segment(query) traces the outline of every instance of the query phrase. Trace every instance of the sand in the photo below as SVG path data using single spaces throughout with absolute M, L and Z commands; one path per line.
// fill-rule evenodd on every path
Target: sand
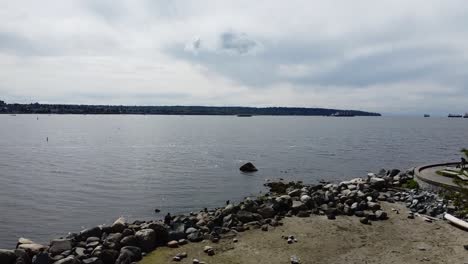
M 191 243 L 175 249 L 165 248 L 159 248 L 144 258 L 140 263 L 145 264 L 175 263 L 171 258 L 179 252 L 188 252 L 188 258 L 178 263 L 192 263 L 192 259 L 196 258 L 209 264 L 218 263 L 235 264 L 290 263 L 290 256 L 295 255 L 300 259 L 300 263 L 369 263 L 390 264 L 405 263 L 468 263 L 468 251 L 462 246 L 468 244 L 468 232 L 459 229 L 442 220 L 431 223 L 425 222 L 422 218 L 408 219 L 407 215 L 408 210 L 401 204 L 382 203 L 383 208 L 389 213 L 390 220 L 373 222 L 372 225 L 362 225 L 357 217 L 338 216 L 336 220 L 329 220 L 324 216 L 314 216 L 307 218 L 290 217 L 283 220 L 284 226 L 272 228 L 267 233 L 258 229 L 237 234 L 238 243 L 234 243 L 231 238 L 226 238 L 215 244 L 210 242 Z M 216 252 L 215 256 L 208 256 L 202 251 L 205 245 L 212 246 Z M 293 235 L 298 238 L 298 243 L 288 244 L 281 236 Z M 400 214 L 393 213 L 392 208 L 398 209 Z

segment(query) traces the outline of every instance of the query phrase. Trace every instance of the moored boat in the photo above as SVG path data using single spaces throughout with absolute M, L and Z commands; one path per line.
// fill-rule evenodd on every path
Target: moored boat
M 430 117 L 430 115 L 428 114 L 424 114 L 424 117 Z
M 463 116 L 459 114 L 449 114 L 448 117 L 451 118 L 460 118 Z

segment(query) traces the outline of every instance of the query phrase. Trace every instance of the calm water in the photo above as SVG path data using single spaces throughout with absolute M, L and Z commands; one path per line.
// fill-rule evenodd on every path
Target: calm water
M 306 117 L 252 117 L 248 118 L 207 116 L 105 116 L 41 115 L 37 121 L 37 115 L 0 116 L 0 248 L 13 248 L 18 237 L 23 236 L 40 242 L 88 227 L 110 222 L 122 215 L 130 219 L 144 219 L 155 217 L 154 209 L 158 208 L 165 212 L 184 212 L 223 205 L 226 200 L 238 200 L 247 195 L 258 193 L 266 178 L 300 179 L 312 183 L 321 179 L 338 180 L 358 176 L 383 168 L 406 168 L 424 163 L 459 159 L 458 148 L 468 145 L 468 119 L 364 117 L 346 118 Z M 249 175 L 239 173 L 238 168 L 244 161 L 251 161 L 259 167 L 259 172 Z

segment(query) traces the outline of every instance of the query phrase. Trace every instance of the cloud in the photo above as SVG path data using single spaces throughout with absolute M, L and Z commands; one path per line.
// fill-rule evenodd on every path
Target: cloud
M 221 44 L 221 48 L 229 52 L 233 52 L 242 55 L 244 55 L 252 51 L 259 46 L 258 45 L 254 40 L 249 39 L 247 35 L 245 33 L 225 32 L 221 34 L 220 38 Z
M 73 0 L 65 2 L 48 0 L 40 1 L 0 1 L 0 95 L 7 101 L 36 101 L 82 103 L 248 105 L 269 106 L 278 105 L 320 107 L 342 107 L 387 112 L 456 112 L 465 112 L 468 104 L 468 30 L 465 26 L 468 22 L 468 4 L 461 0 L 434 0 L 430 5 L 421 0 L 408 1 L 400 0 L 385 1 L 358 0 L 351 2 L 334 0 L 328 1 L 253 1 L 241 0 L 232 2 L 179 0 L 140 1 L 122 0 L 109 1 Z

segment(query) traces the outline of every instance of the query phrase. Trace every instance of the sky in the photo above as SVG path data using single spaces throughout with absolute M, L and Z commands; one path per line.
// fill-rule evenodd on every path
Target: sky
M 198 105 L 221 106 L 288 106 L 356 109 L 392 114 L 441 114 L 468 112 L 468 2 L 464 0 L 367 0 L 289 1 L 153 0 L 14 0 L 0 0 L 0 99 L 10 103 L 19 102 L 144 105 Z

